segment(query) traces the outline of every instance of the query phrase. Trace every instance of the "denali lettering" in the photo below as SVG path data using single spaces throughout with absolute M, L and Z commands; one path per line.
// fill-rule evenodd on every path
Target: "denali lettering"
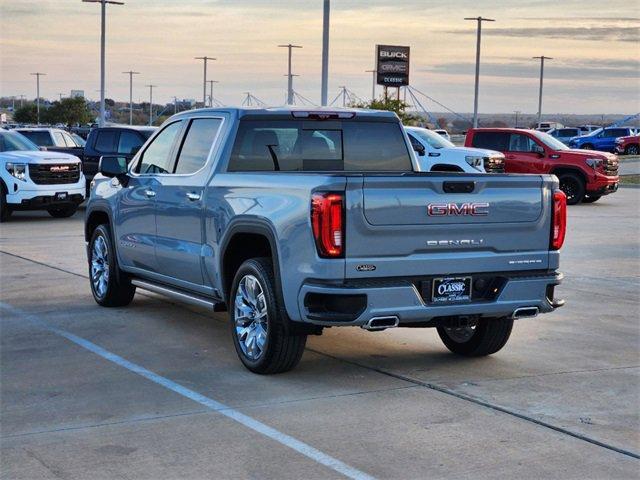
M 482 246 L 484 243 L 484 239 L 458 239 L 456 240 L 429 240 L 426 242 L 427 246 L 433 247 L 438 246 Z
M 475 203 L 477 202 L 466 202 L 461 204 L 453 203 L 432 203 L 428 204 L 427 212 L 429 216 L 445 216 L 449 215 L 456 216 L 485 216 L 489 214 L 489 203 L 483 202 Z

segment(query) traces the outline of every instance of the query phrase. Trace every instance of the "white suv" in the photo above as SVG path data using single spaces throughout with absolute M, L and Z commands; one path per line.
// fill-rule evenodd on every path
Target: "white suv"
M 51 216 L 58 218 L 68 217 L 74 214 L 85 197 L 85 181 L 81 162 L 77 157 L 64 153 L 40 151 L 36 145 L 17 132 L 0 130 L 0 221 L 6 221 L 15 210 L 47 210 Z
M 478 173 L 504 173 L 505 163 L 505 157 L 503 153 L 484 149 L 464 147 L 457 147 L 435 131 L 419 127 L 404 126 L 413 148 L 416 153 L 419 167 L 419 171 L 440 171 Z

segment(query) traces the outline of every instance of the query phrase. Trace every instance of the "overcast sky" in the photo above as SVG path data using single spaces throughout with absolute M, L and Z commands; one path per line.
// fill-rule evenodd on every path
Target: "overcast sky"
M 530 57 L 543 54 L 555 58 L 545 65 L 544 113 L 634 113 L 640 110 L 640 0 L 332 0 L 329 98 L 335 97 L 341 84 L 367 99 L 371 93 L 371 76 L 364 71 L 372 68 L 376 43 L 411 46 L 411 85 L 458 112 L 472 111 L 475 52 L 475 23 L 462 19 L 480 15 L 496 19 L 495 23 L 484 23 L 479 109 L 481 113 L 522 111 L 533 114 L 537 109 L 539 63 Z M 169 101 L 173 96 L 202 99 L 202 63 L 192 57 L 206 55 L 217 57 L 209 69 L 209 77 L 219 81 L 213 95 L 227 104 L 239 104 L 247 90 L 271 105 L 284 103 L 286 84 L 286 51 L 276 45 L 291 42 L 305 47 L 294 52 L 294 89 L 309 99 L 320 102 L 322 0 L 125 0 L 126 6 L 108 6 L 107 37 L 107 97 L 128 100 L 128 76 L 120 72 L 132 69 L 142 73 L 134 78 L 134 100 L 148 99 L 146 84 L 155 83 L 154 100 Z M 99 98 L 99 5 L 73 0 L 0 0 L 0 96 L 25 94 L 35 98 L 35 79 L 28 74 L 36 71 L 47 72 L 41 83 L 42 96 L 54 98 L 73 89 L 84 90 L 88 98 Z M 431 110 L 443 110 L 428 100 L 424 106 Z

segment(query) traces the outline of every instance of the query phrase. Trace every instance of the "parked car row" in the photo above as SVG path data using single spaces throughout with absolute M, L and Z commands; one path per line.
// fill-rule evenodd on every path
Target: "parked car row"
M 446 131 L 406 126 L 405 131 L 416 158 L 417 170 L 428 172 L 556 174 L 560 181 L 560 187 L 565 193 L 569 204 L 594 202 L 618 189 L 617 158 L 613 155 L 599 151 L 588 151 L 591 145 L 581 140 L 582 150 L 567 147 L 562 141 L 580 139 L 592 139 L 594 148 L 613 145 L 611 149 L 619 153 L 636 154 L 640 151 L 637 134 L 616 138 L 615 135 L 634 132 L 630 127 L 610 127 L 598 130 L 584 137 L 571 137 L 579 128 L 564 127 L 550 130 L 548 134 L 537 130 L 513 129 L 472 129 L 467 134 L 464 147 L 457 147 L 450 142 Z M 74 187 L 81 177 L 85 182 L 87 196 L 90 183 L 99 170 L 100 159 L 104 156 L 118 155 L 127 164 L 158 128 L 152 127 L 122 126 L 108 126 L 91 130 L 86 142 L 76 135 L 59 128 L 34 127 L 30 128 L 20 127 L 15 129 L 3 144 L 0 158 L 8 165 L 2 172 L 5 177 L 2 182 L 3 219 L 7 219 L 13 210 L 37 208 L 47 209 L 54 216 L 71 215 L 83 199 L 67 188 L 58 187 L 51 199 L 28 201 L 32 191 L 38 190 L 30 179 L 29 170 L 36 176 L 37 164 L 45 159 L 81 162 L 77 178 L 73 177 Z M 31 157 L 29 162 L 19 163 L 11 160 L 16 156 Z M 332 141 L 328 132 L 315 142 Z M 50 176 L 50 181 L 55 181 L 63 172 L 58 170 L 59 176 Z

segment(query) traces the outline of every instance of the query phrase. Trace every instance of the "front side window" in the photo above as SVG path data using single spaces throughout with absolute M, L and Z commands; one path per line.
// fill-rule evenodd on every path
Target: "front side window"
M 128 155 L 135 154 L 140 147 L 144 143 L 142 139 L 137 133 L 129 131 L 123 130 L 120 134 L 118 145 L 117 153 L 123 155 Z
M 533 152 L 536 144 L 534 140 L 527 136 L 522 134 L 511 134 L 508 151 L 515 152 Z
M 437 149 L 454 147 L 454 144 L 435 131 L 424 129 L 417 129 L 412 131 L 412 133 L 419 137 L 431 147 Z
M 373 170 L 392 171 L 397 170 L 412 171 L 411 160 L 400 125 L 395 123 L 377 122 L 301 121 L 262 121 L 246 120 L 241 122 L 228 169 L 230 171 L 366 171 Z
M 206 118 L 192 120 L 188 128 L 178 155 L 177 164 L 175 170 L 175 174 L 187 174 L 194 173 L 201 169 L 206 163 L 214 140 L 222 122 L 222 119 Z
M 21 151 L 38 151 L 38 146 L 33 143 L 23 135 L 16 132 L 4 132 L 0 132 L 0 152 Z
M 182 127 L 182 120 L 171 124 L 166 127 L 156 136 L 143 153 L 136 167 L 136 172 L 142 174 L 164 174 L 171 173 L 173 168 L 172 163 L 172 148 L 179 133 Z
M 539 140 L 548 147 L 554 150 L 568 150 L 569 148 L 563 143 L 557 139 L 546 133 L 537 131 L 532 131 L 532 134 Z

